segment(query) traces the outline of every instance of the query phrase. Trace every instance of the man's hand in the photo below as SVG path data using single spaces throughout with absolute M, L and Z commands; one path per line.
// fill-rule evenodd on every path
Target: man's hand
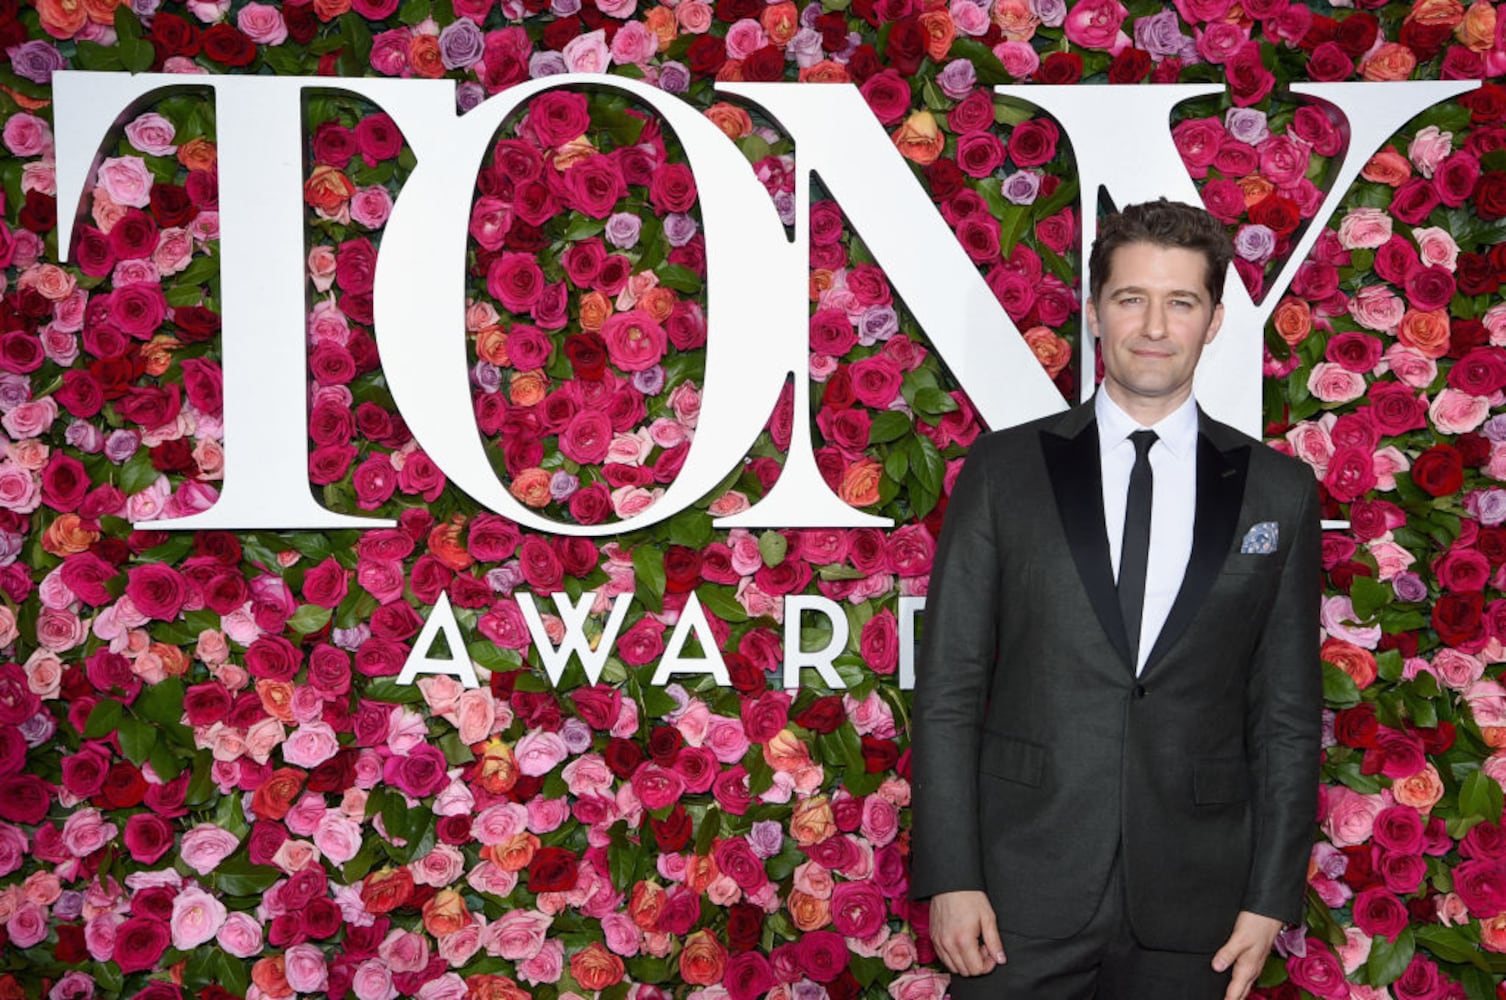
M 1232 968 L 1232 977 L 1223 1000 L 1245 1000 L 1262 969 L 1282 925 L 1280 920 L 1246 911 L 1240 911 L 1230 937 L 1214 956 L 1212 966 L 1218 973 Z
M 930 937 L 938 955 L 950 971 L 966 976 L 985 975 L 1006 960 L 993 910 L 984 891 L 964 890 L 936 894 L 932 899 L 930 907 Z

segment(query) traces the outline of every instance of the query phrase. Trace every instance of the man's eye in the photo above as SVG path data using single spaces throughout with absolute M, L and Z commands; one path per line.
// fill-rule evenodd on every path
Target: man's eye
M 1140 305 L 1141 299 L 1136 296 L 1124 296 L 1119 299 L 1120 304 L 1129 306 Z

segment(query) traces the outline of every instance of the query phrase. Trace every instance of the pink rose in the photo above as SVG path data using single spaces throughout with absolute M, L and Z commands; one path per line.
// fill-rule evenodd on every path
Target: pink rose
M 173 899 L 170 923 L 173 947 L 183 951 L 190 951 L 214 939 L 227 918 L 228 912 L 223 903 L 196 885 L 189 885 Z
M 1309 377 L 1307 385 L 1310 393 L 1323 402 L 1347 402 L 1358 398 L 1364 394 L 1366 385 L 1363 375 L 1353 372 L 1338 364 L 1325 361 L 1315 365 Z
M 499 919 L 488 926 L 483 936 L 488 953 L 512 961 L 522 961 L 537 955 L 544 945 L 546 933 L 553 919 L 550 915 L 534 910 L 513 909 L 507 912 Z
M 543 274 L 533 254 L 505 252 L 495 259 L 488 269 L 487 282 L 488 292 L 501 303 L 504 308 L 513 313 L 526 313 L 539 298 L 542 292 L 544 281 Z
M 1476 429 L 1490 414 L 1490 402 L 1485 398 L 1464 393 L 1452 388 L 1445 388 L 1435 398 L 1429 410 L 1429 415 L 1436 429 L 1442 433 L 1451 435 L 1468 433 Z
M 611 362 L 622 371 L 643 371 L 659 363 L 667 347 L 665 330 L 647 313 L 637 308 L 627 312 L 615 314 L 606 320 L 601 330 Z
M 150 190 L 153 183 L 153 178 L 143 159 L 135 156 L 105 157 L 96 175 L 97 184 L 116 205 L 140 208 L 146 208 L 150 203 Z
M 1407 156 L 1423 176 L 1431 178 L 1436 168 L 1452 151 L 1452 133 L 1443 132 L 1435 125 L 1428 125 L 1419 130 L 1408 147 Z
M 1385 244 L 1392 236 L 1392 219 L 1388 213 L 1378 208 L 1357 207 L 1349 211 L 1341 221 L 1338 231 L 1339 243 L 1346 249 L 1375 249 Z
M 284 976 L 289 987 L 298 993 L 315 993 L 325 991 L 328 985 L 328 968 L 323 952 L 313 944 L 301 943 L 289 947 L 284 953 Z
M 1069 41 L 1087 48 L 1106 50 L 1113 48 L 1120 33 L 1120 28 L 1128 10 L 1115 0 L 1078 0 L 1069 10 L 1064 23 L 1064 31 Z
M 1371 838 L 1375 817 L 1383 807 L 1383 801 L 1379 795 L 1365 795 L 1336 784 L 1327 789 L 1325 812 L 1321 825 L 1330 842 L 1340 847 L 1362 844 Z

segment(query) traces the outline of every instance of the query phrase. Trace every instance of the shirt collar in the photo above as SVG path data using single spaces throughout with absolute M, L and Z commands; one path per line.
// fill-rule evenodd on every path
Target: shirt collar
M 1194 397 L 1190 395 L 1179 407 L 1148 429 L 1156 431 L 1158 442 L 1164 444 L 1178 459 L 1184 459 L 1194 452 L 1198 430 L 1198 412 Z M 1131 433 L 1142 427 L 1116 404 L 1106 391 L 1099 390 L 1094 397 L 1095 413 L 1099 428 L 1100 454 L 1104 455 L 1127 439 Z

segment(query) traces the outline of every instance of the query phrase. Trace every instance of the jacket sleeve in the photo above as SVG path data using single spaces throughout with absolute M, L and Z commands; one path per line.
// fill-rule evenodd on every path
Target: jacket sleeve
M 1279 580 L 1279 588 L 1255 651 L 1248 680 L 1246 745 L 1253 786 L 1254 850 L 1242 909 L 1292 923 L 1302 921 L 1306 878 L 1316 815 L 1323 699 L 1319 644 L 1321 533 L 1316 485 L 1307 472 L 1300 511 L 1292 527 L 1294 538 Z
M 985 436 L 970 450 L 950 497 L 930 577 L 916 679 L 912 725 L 912 860 L 911 895 L 918 900 L 952 890 L 984 889 L 978 815 L 976 764 L 990 677 L 995 658 L 996 615 L 1001 563 L 988 461 L 991 441 Z

